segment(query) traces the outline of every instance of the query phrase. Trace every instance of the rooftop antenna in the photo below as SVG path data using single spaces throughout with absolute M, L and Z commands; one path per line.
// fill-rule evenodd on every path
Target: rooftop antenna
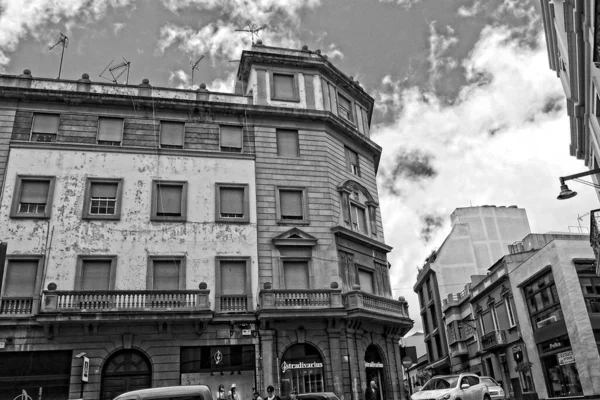
M 192 87 L 193 89 L 194 83 L 194 70 L 197 69 L 198 69 L 198 65 L 203 58 L 205 58 L 205 56 L 203 53 L 197 60 L 194 64 L 190 60 L 190 64 L 192 67 L 191 79 Z
M 234 31 L 239 32 L 246 32 L 251 33 L 252 43 L 253 46 L 254 44 L 254 38 L 255 34 L 258 38 L 258 32 L 262 30 L 267 28 L 267 25 L 265 24 L 258 26 L 254 24 L 248 24 L 247 29 L 237 29 Z
M 61 43 L 62 47 L 61 56 L 60 60 L 58 78 L 56 79 L 60 79 L 62 67 L 64 52 L 65 49 L 68 45 L 69 41 L 68 37 L 60 32 L 60 36 L 57 42 L 53 45 L 49 47 L 49 50 L 51 50 Z
M 578 222 L 579 230 L 580 233 L 584 232 L 585 234 L 584 229 L 586 227 L 582 227 L 581 225 L 581 222 L 585 216 L 589 215 L 590 213 L 588 212 L 582 215 L 580 215 L 578 214 L 577 218 Z
M 113 59 L 100 74 L 99 76 L 116 84 L 119 84 L 118 80 L 126 71 L 126 80 L 125 84 L 128 84 L 130 65 L 132 63 L 123 58 L 124 61 L 116 65 L 112 65 L 114 61 Z M 108 70 L 112 78 L 112 79 L 102 75 Z

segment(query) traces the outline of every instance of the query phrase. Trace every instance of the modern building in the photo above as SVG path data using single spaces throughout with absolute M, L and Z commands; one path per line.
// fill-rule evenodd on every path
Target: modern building
M 215 392 L 219 384 L 236 384 L 243 398 L 272 384 L 285 399 L 292 392 L 334 391 L 342 400 L 360 399 L 369 380 L 378 380 L 381 398 L 404 399 L 398 341 L 412 326 L 405 299 L 392 300 L 387 254 L 391 249 L 384 241 L 375 175 L 382 150 L 368 137 L 373 99 L 318 52 L 268 47 L 259 42 L 241 56 L 235 93 L 212 93 L 203 86 L 197 91 L 153 87 L 146 79 L 139 86 L 92 83 L 86 73 L 78 81 L 34 78 L 28 69 L 20 76 L 0 76 L 0 172 L 4 179 L 0 207 L 0 240 L 8 243 L 7 260 L 0 273 L 0 400 L 12 399 L 24 389 L 36 394 L 42 389 L 43 399 L 109 399 L 129 389 L 206 382 Z
M 437 373 L 449 373 L 451 366 L 448 351 L 448 344 L 442 310 L 442 299 L 446 299 L 449 294 L 461 292 L 470 276 L 484 274 L 491 265 L 503 256 L 507 247 L 530 232 L 526 211 L 515 206 L 506 207 L 483 206 L 456 209 L 451 216 L 451 231 L 442 244 L 427 260 L 417 277 L 417 281 L 413 288 L 418 295 L 427 351 L 431 368 Z

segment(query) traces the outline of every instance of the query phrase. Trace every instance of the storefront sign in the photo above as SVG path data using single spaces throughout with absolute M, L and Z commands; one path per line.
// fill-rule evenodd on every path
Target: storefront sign
M 368 368 L 383 368 L 383 363 L 379 362 L 365 362 L 365 367 Z
M 557 354 L 559 365 L 564 365 L 576 363 L 575 362 L 572 350 L 563 352 Z
M 284 361 L 281 365 L 282 373 L 284 373 L 288 370 L 293 369 L 300 369 L 317 368 L 321 368 L 323 367 L 323 363 L 319 362 L 314 362 L 308 363 L 300 362 L 292 364 Z
M 563 347 L 563 343 L 559 341 L 552 343 L 549 344 L 549 349 L 556 349 L 562 347 Z
M 223 359 L 223 357 L 222 353 L 218 350 L 214 353 L 213 357 L 217 365 L 221 363 Z

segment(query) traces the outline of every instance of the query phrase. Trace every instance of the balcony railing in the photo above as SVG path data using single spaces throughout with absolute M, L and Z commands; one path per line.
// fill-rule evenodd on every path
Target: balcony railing
M 32 314 L 33 310 L 33 298 L 17 298 L 5 297 L 0 300 L 0 315 L 25 315 Z
M 247 294 L 241 294 L 239 295 L 221 295 L 220 300 L 220 312 L 244 312 L 248 310 L 247 301 Z
M 362 308 L 367 310 L 389 314 L 392 314 L 399 317 L 408 317 L 408 304 L 404 301 L 390 299 L 359 291 L 354 291 L 344 294 L 344 306 L 349 309 L 356 308 Z
M 507 344 L 506 338 L 506 334 L 505 330 L 501 330 L 497 331 L 493 331 L 486 334 L 482 336 L 481 341 L 483 350 L 488 350 L 503 346 Z
M 260 292 L 261 309 L 266 310 L 274 309 L 278 310 L 313 309 L 342 308 L 341 294 L 341 290 L 337 289 L 316 289 L 294 290 L 287 290 L 265 289 Z
M 600 213 L 600 209 L 590 210 L 590 244 L 594 252 L 596 261 L 596 273 L 600 275 Z M 600 28 L 596 27 L 597 31 Z
M 208 298 L 209 290 L 188 290 L 166 291 L 159 290 L 147 291 L 51 291 L 44 291 L 44 296 L 42 304 L 42 312 L 97 312 L 120 311 L 148 311 L 171 310 L 200 310 L 211 309 Z

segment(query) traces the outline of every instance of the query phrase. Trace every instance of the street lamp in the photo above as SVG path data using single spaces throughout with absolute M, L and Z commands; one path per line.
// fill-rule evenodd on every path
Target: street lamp
M 600 173 L 600 168 L 596 169 L 591 170 L 584 172 L 575 174 L 562 177 L 559 177 L 561 187 L 560 188 L 560 193 L 557 197 L 558 200 L 563 200 L 571 198 L 577 195 L 577 192 L 570 190 L 564 181 L 570 180 L 574 180 L 581 183 L 591 186 L 597 189 L 600 189 L 600 186 L 593 183 L 582 180 L 577 178 Z

